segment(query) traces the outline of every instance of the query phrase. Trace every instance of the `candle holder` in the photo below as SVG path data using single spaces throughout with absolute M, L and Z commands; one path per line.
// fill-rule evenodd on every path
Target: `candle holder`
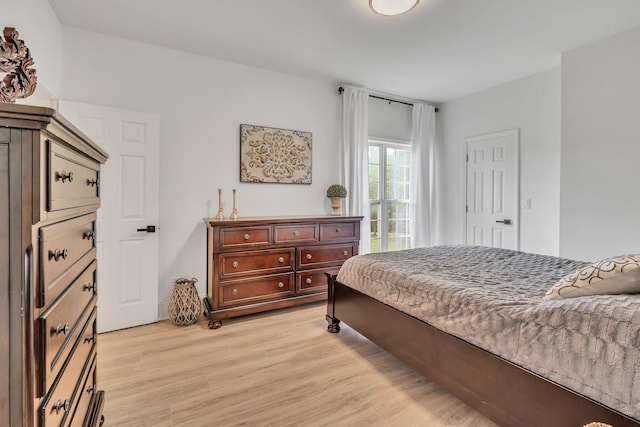
M 222 192 L 222 189 L 218 189 L 218 203 L 219 207 L 218 209 L 218 213 L 215 218 L 215 220 L 223 220 L 224 218 L 222 204 L 222 200 L 221 196 Z
M 236 189 L 234 189 L 232 190 L 233 194 L 233 206 L 232 213 L 230 217 L 231 220 L 235 220 L 238 219 L 238 212 L 236 206 Z

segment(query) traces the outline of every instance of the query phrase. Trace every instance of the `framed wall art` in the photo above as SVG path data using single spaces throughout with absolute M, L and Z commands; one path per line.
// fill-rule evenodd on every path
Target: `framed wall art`
M 253 125 L 241 124 L 240 129 L 240 181 L 256 183 L 277 183 L 312 184 L 312 132 L 281 129 Z

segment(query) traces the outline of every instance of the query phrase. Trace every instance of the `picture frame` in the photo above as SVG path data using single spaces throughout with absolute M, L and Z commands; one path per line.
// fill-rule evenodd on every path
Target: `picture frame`
M 240 124 L 240 182 L 253 183 L 312 184 L 312 133 L 305 131 L 282 129 L 256 125 Z

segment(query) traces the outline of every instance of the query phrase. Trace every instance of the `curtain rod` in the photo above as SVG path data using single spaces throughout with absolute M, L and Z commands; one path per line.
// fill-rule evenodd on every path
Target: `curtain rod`
M 373 98 L 387 101 L 390 103 L 392 102 L 401 104 L 409 106 L 413 106 L 414 104 L 412 103 L 401 101 L 396 100 L 379 96 L 375 95 L 369 94 L 369 97 Z M 338 89 L 338 94 L 342 95 L 344 91 L 344 89 L 341 85 Z M 435 110 L 435 112 L 439 112 L 437 107 L 433 110 Z

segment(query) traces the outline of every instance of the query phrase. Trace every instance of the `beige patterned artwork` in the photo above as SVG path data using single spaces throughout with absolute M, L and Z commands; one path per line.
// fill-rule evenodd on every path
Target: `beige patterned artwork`
M 289 130 L 242 124 L 240 129 L 241 139 L 241 167 L 240 182 L 266 183 L 283 183 L 312 184 L 312 132 Z

